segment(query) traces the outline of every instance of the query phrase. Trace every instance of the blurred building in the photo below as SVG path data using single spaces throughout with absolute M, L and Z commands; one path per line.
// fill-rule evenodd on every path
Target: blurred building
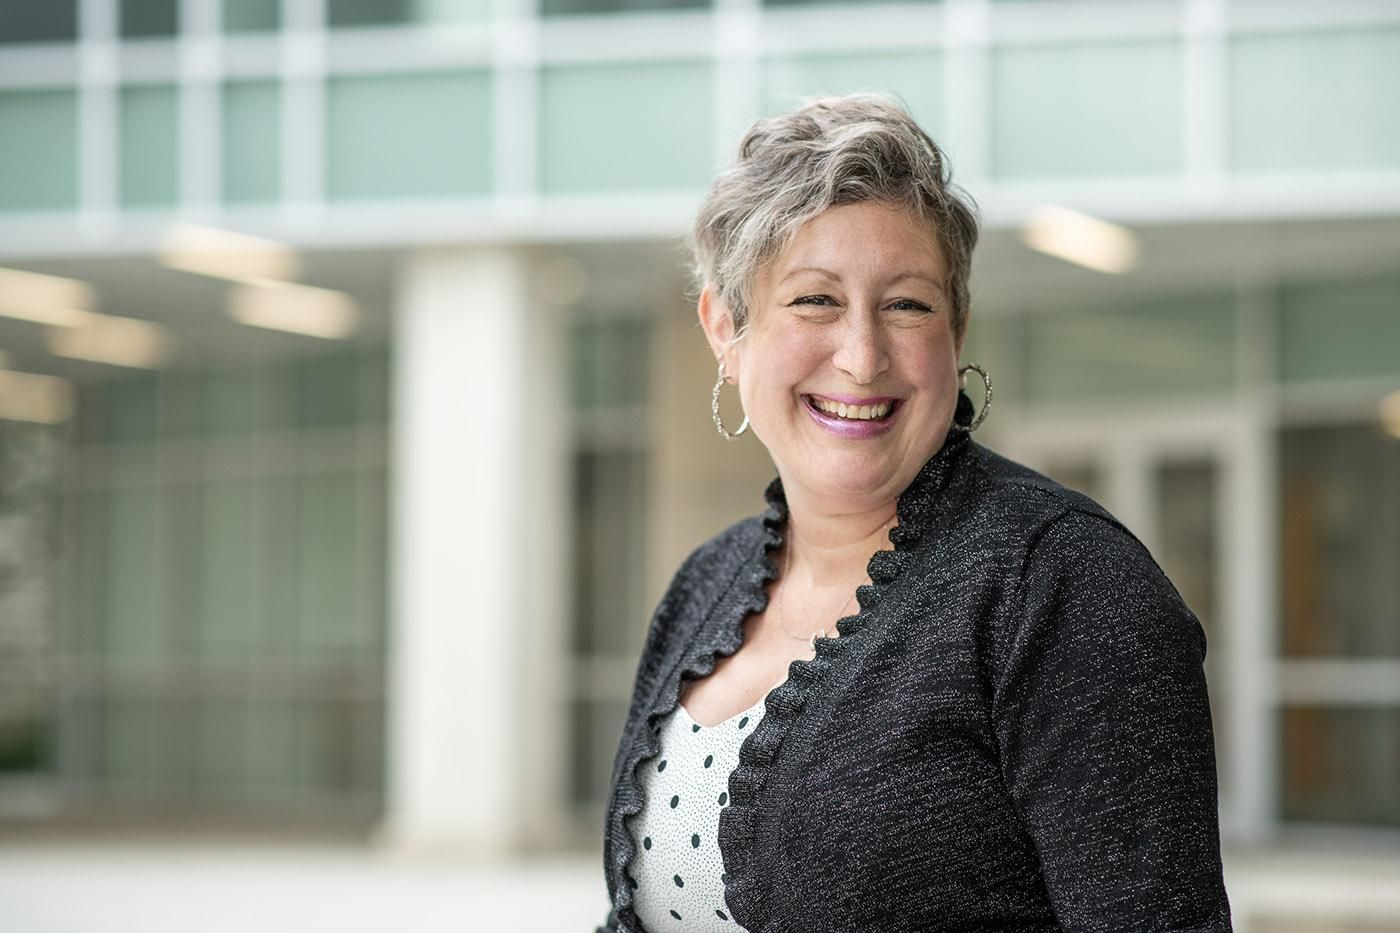
M 708 423 L 713 363 L 695 322 L 679 235 L 748 121 L 817 94 L 862 89 L 896 92 L 941 143 L 985 214 L 966 359 L 986 365 L 996 385 L 996 405 L 978 440 L 1095 495 L 1143 538 L 1206 625 L 1227 844 L 1400 848 L 1400 43 L 1400 6 L 1383 0 L 972 0 L 829 4 L 770 0 L 48 0 L 0 6 L 0 818 L 49 822 L 197 819 L 372 831 L 395 844 L 493 854 L 597 848 L 609 769 L 649 613 L 674 568 L 696 542 L 759 507 L 771 467 L 758 443 L 723 444 Z

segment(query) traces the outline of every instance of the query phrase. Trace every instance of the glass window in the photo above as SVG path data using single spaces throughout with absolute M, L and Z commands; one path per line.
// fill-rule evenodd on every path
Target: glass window
M 0 3 L 0 44 L 17 43 L 67 42 L 75 41 L 77 36 L 77 0 L 30 0 L 30 2 L 12 2 Z
M 582 318 L 573 326 L 570 340 L 572 388 L 571 402 L 575 409 L 581 411 L 616 409 L 639 404 L 644 401 L 649 373 L 644 363 L 648 358 L 649 326 L 645 319 L 633 316 L 618 315 Z
M 1028 353 L 1024 374 L 1027 401 L 1031 404 L 1068 400 L 1160 397 L 1231 391 L 1236 379 L 1235 318 L 1231 299 L 1224 296 L 1197 296 L 1184 298 L 1141 301 L 1112 308 L 1051 310 L 1029 314 L 1024 318 Z
M 628 190 L 703 189 L 719 167 L 712 140 L 712 85 L 710 64 L 701 62 L 636 63 L 547 66 L 541 71 L 541 184 L 547 192 L 598 192 Z
M 671 10 L 704 8 L 710 6 L 710 0 L 541 0 L 541 15 L 548 16 L 658 10 Z
M 1295 707 L 1281 711 L 1282 816 L 1289 820 L 1400 826 L 1400 712 L 1395 709 Z
M 644 452 L 632 450 L 578 451 L 574 461 L 575 542 L 574 549 L 576 591 L 574 595 L 576 618 L 574 649 L 581 654 L 625 655 L 640 644 L 650 612 L 644 605 L 646 462 Z
M 931 51 L 882 50 L 858 53 L 816 53 L 772 58 L 765 63 L 763 73 L 765 112 L 769 115 L 794 110 L 805 96 L 839 94 L 862 90 L 882 92 L 902 98 L 920 124 L 943 145 L 936 135 L 943 122 L 942 103 L 941 54 Z
M 146 38 L 173 37 L 178 31 L 178 16 L 179 0 L 120 0 L 120 35 L 125 38 Z
M 1288 656 L 1400 657 L 1400 574 L 1395 573 L 1400 549 L 1400 440 L 1383 432 L 1378 424 L 1290 429 L 1284 433 L 1281 450 L 1282 486 L 1280 545 L 1283 624 L 1282 651 Z
M 223 28 L 227 33 L 277 31 L 281 25 L 281 0 L 226 0 L 223 4 Z
M 1295 34 L 1274 34 L 1237 37 L 1232 42 L 1229 94 L 1231 160 L 1235 169 L 1246 172 L 1391 168 L 1400 166 L 1400 109 L 1394 105 L 1394 88 L 1400 86 L 1400 28 L 1368 26 L 1364 29 Z
M 141 208 L 174 206 L 178 200 L 179 188 L 178 101 L 176 88 L 171 85 L 125 86 L 120 93 L 120 199 L 123 206 Z
M 228 202 L 276 201 L 281 191 L 281 104 L 280 87 L 274 80 L 226 83 L 223 96 L 223 197 Z
M 342 77 L 329 80 L 327 90 L 327 188 L 331 199 L 405 198 L 483 194 L 490 190 L 492 171 L 490 78 L 482 72 Z
M 254 485 L 249 481 L 215 481 L 204 484 L 202 491 L 202 526 L 198 552 L 202 557 L 200 570 L 201 592 L 197 648 L 200 658 L 214 665 L 251 661 L 257 648 L 253 628 L 251 586 L 254 576 L 253 525 Z
M 1167 41 L 1117 41 L 1111 44 L 1087 43 L 1006 47 L 992 52 L 992 158 L 995 175 L 1005 178 L 1163 174 L 1179 172 L 1183 165 L 1182 54 L 1180 43 Z
M 112 489 L 109 496 L 107 604 L 106 611 L 107 638 L 105 647 L 108 662 L 128 670 L 147 671 L 157 662 L 165 645 L 157 611 L 156 584 L 161 567 L 158 562 L 155 513 L 156 499 L 154 488 L 144 486 Z
M 1364 281 L 1353 280 L 1292 285 L 1283 290 L 1279 333 L 1281 378 L 1286 383 L 1365 378 L 1400 375 L 1400 313 L 1400 278 L 1388 277 Z
M 385 642 L 386 542 L 368 539 L 387 534 L 387 478 L 383 464 L 360 467 L 354 430 L 367 421 L 362 411 L 383 412 L 384 379 L 358 380 L 355 365 L 367 359 L 382 374 L 388 351 L 379 348 L 310 359 L 288 357 L 271 364 L 143 375 L 84 389 L 78 421 L 96 458 L 113 465 L 111 479 L 81 470 L 87 488 L 70 500 L 76 537 L 70 579 L 73 624 L 64 626 L 63 655 L 93 661 L 95 666 L 60 664 L 62 703 L 57 735 L 63 746 L 60 776 L 91 778 L 97 798 L 195 801 L 212 807 L 249 803 L 265 810 L 314 807 L 355 821 L 377 805 L 383 768 L 382 653 Z M 7 734 L 0 715 L 0 756 Z
M 575 662 L 576 675 L 569 736 L 573 761 L 569 796 L 582 817 L 599 807 L 607 791 L 612 759 L 626 712 L 631 680 L 598 673 L 602 670 L 633 670 L 650 615 L 645 586 L 649 460 L 646 409 L 648 371 L 637 363 L 651 358 L 646 346 L 651 334 L 651 321 L 641 316 L 579 314 L 570 327 L 570 383 L 577 439 L 573 455 L 572 621 L 569 648 Z
M 304 475 L 299 489 L 301 545 L 298 565 L 301 601 L 300 632 L 302 657 L 311 664 L 341 660 L 342 655 L 354 652 L 364 640 L 357 611 L 360 567 L 357 557 L 358 513 L 357 500 L 358 486 L 352 473 Z
M 78 199 L 78 120 L 77 95 L 72 91 L 47 91 L 0 91 L 0 166 L 0 211 L 39 210 L 60 210 L 76 208 Z
M 492 0 L 327 0 L 327 19 L 330 27 L 341 27 L 454 22 L 485 22 L 494 14 Z
M 571 739 L 571 800 L 578 812 L 591 815 L 596 812 L 601 819 L 602 806 L 610 790 L 611 770 L 627 715 L 627 704 L 625 700 L 584 701 L 576 703 L 571 713 L 569 735 Z
M 1207 644 L 1205 667 L 1209 689 L 1219 784 L 1229 787 L 1229 717 L 1226 712 L 1226 691 L 1225 642 L 1219 602 L 1218 569 L 1218 530 L 1221 520 L 1219 495 L 1220 471 L 1214 459 L 1187 459 L 1164 462 L 1155 468 L 1155 508 L 1158 539 L 1152 550 L 1166 574 L 1202 625 Z

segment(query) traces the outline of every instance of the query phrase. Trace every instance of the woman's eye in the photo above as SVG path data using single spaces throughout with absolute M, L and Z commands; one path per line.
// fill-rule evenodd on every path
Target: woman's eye
M 825 295 L 811 295 L 800 297 L 794 300 L 792 304 L 813 303 L 821 303 L 831 301 L 830 297 Z
M 913 310 L 927 312 L 932 310 L 929 306 L 921 302 L 909 299 L 901 299 L 894 302 L 894 306 L 900 310 Z

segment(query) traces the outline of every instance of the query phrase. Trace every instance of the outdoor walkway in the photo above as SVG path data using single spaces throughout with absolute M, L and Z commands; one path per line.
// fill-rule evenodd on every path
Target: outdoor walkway
M 492 867 L 382 853 L 349 845 L 206 841 L 6 840 L 0 836 L 0 929 L 7 933 L 427 933 L 590 933 L 607 910 L 599 858 L 557 859 Z M 1295 853 L 1227 854 L 1226 872 L 1238 933 L 1400 933 L 1400 854 Z

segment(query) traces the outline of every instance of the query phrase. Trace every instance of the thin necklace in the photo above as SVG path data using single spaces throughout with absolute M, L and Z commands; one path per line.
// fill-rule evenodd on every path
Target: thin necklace
M 786 601 L 786 594 L 785 589 L 778 601 L 778 624 L 783 633 L 789 637 L 801 641 L 807 641 L 812 650 L 816 650 L 815 642 L 818 637 L 827 638 L 827 629 L 823 628 L 818 630 L 807 637 L 792 635 L 785 625 L 784 605 Z M 791 541 L 789 540 L 784 559 L 783 580 L 790 580 L 791 555 L 793 550 Z M 841 605 L 838 611 L 838 619 L 844 615 L 844 611 L 856 594 L 852 593 Z

